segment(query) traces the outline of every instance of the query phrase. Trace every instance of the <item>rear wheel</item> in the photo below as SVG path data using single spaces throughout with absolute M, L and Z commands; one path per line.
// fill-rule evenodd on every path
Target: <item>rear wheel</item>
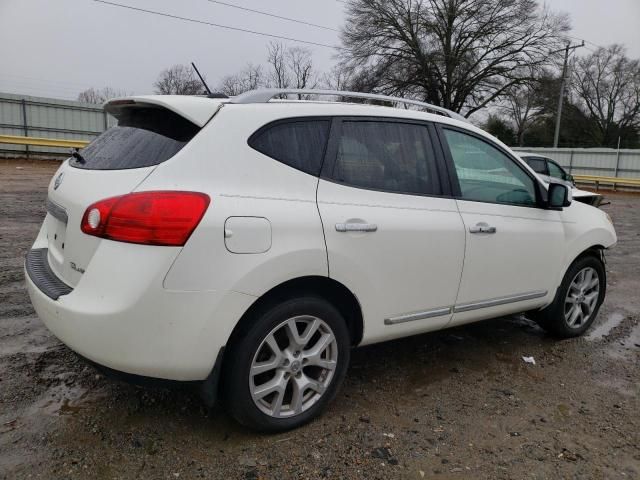
M 230 413 L 241 423 L 253 429 L 264 431 L 281 431 L 297 427 L 311 420 L 323 410 L 335 395 L 344 377 L 349 362 L 350 350 L 349 334 L 344 319 L 333 305 L 318 297 L 309 296 L 289 300 L 270 307 L 256 314 L 252 328 L 233 345 L 225 374 L 226 402 Z
M 552 304 L 540 311 L 531 313 L 531 317 L 552 334 L 562 338 L 567 338 L 582 335 L 592 324 L 604 299 L 606 287 L 606 277 L 603 263 L 599 258 L 589 255 L 577 259 L 568 269 Z

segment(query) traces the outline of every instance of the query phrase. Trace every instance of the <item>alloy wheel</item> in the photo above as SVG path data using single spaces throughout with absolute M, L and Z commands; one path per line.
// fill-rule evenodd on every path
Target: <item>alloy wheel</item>
M 253 359 L 249 374 L 250 393 L 255 404 L 263 413 L 275 418 L 283 418 L 295 416 L 309 409 L 323 396 L 333 378 L 338 360 L 338 345 L 335 335 L 327 323 L 315 316 L 303 315 L 290 318 L 273 328 L 261 343 Z
M 600 287 L 599 278 L 596 270 L 592 267 L 586 267 L 578 272 L 573 279 L 568 290 L 564 305 L 564 314 L 567 325 L 571 328 L 579 328 L 585 324 L 591 317 L 596 308 L 600 291 Z

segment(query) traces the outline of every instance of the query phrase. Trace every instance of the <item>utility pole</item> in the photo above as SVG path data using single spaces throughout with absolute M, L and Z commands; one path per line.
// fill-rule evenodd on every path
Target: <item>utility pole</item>
M 565 52 L 561 81 L 560 90 L 554 136 L 554 143 L 553 147 L 557 148 L 558 144 L 562 111 L 564 96 L 564 92 L 567 73 L 568 59 L 570 50 L 576 49 L 585 45 L 584 39 L 581 44 L 574 45 L 572 46 L 569 42 L 564 50 Z M 559 52 L 557 51 L 552 53 Z

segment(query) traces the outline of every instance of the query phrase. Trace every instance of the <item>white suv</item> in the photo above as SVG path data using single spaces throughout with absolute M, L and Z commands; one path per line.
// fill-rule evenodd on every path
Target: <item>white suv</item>
M 616 234 L 608 216 L 598 208 L 572 201 L 566 184 L 543 184 L 532 170 L 503 144 L 450 111 L 413 101 L 347 92 L 291 91 L 417 104 L 434 113 L 364 104 L 277 100 L 289 91 L 257 90 L 232 98 L 142 96 L 110 101 L 104 108 L 120 122 L 61 165 L 48 187 L 47 216 L 25 264 L 27 285 L 35 310 L 50 330 L 68 346 L 97 365 L 135 377 L 196 382 L 209 403 L 220 393 L 232 415 L 247 426 L 273 432 L 298 426 L 316 416 L 336 394 L 349 364 L 350 348 L 525 311 L 552 333 L 565 338 L 582 334 L 593 321 L 604 298 L 606 283 L 603 250 L 615 244 Z

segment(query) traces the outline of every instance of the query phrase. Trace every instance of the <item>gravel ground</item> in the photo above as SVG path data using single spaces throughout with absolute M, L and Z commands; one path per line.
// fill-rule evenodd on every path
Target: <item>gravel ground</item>
M 585 338 L 556 342 L 524 317 L 509 317 L 355 350 L 345 386 L 323 417 L 296 431 L 268 437 L 243 430 L 221 410 L 207 410 L 192 391 L 141 389 L 101 376 L 52 336 L 35 315 L 24 287 L 22 263 L 43 218 L 46 187 L 57 164 L 4 161 L 0 166 L 0 478 L 169 478 L 372 478 L 447 479 L 640 478 L 640 195 L 609 194 L 612 204 L 604 207 L 614 218 L 620 243 L 608 254 L 609 291 L 595 326 Z M 534 356 L 536 365 L 524 363 L 521 356 Z

